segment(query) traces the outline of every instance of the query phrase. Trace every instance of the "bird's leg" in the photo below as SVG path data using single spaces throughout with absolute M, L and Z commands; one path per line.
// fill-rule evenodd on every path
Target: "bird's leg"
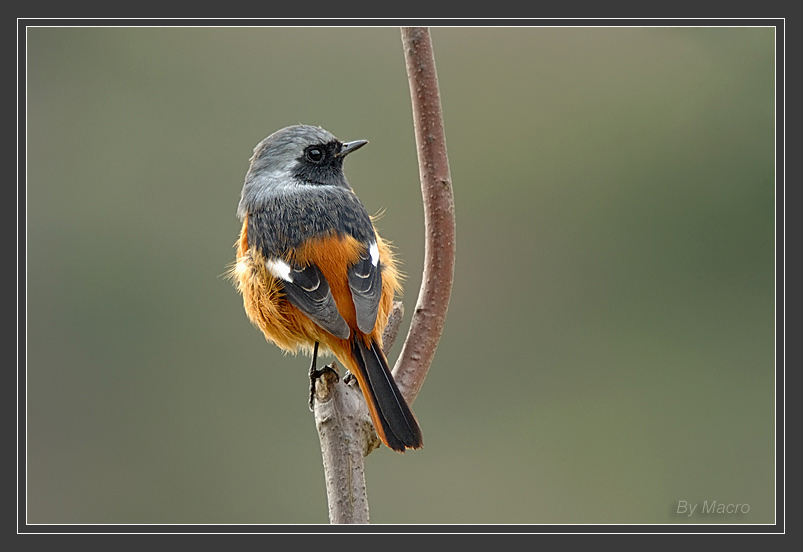
M 317 367 L 317 356 L 319 344 L 316 340 L 314 347 L 311 364 L 309 370 L 310 387 L 309 396 L 309 407 L 311 411 L 314 410 L 315 386 L 316 380 L 328 372 L 334 373 L 334 381 L 336 382 L 339 378 L 337 371 L 329 365 L 325 365 L 322 369 L 318 370 Z

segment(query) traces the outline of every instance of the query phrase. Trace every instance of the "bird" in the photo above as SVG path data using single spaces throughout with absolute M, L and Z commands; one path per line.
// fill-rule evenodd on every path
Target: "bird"
M 235 261 L 230 275 L 242 298 L 247 317 L 269 341 L 288 353 L 302 352 L 311 355 L 310 379 L 320 372 L 316 366 L 318 353 L 332 353 L 357 381 L 378 437 L 387 447 L 398 452 L 423 447 L 422 429 L 394 380 L 383 350 L 382 336 L 396 294 L 401 291 L 401 276 L 390 244 L 380 237 L 369 214 L 344 175 L 344 158 L 368 143 L 366 139 L 342 142 L 320 126 L 298 124 L 283 128 L 267 136 L 254 148 L 236 212 L 243 225 L 235 245 Z

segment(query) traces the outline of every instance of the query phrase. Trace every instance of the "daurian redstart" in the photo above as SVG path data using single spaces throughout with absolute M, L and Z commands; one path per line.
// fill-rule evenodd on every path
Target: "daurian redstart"
M 245 178 L 237 213 L 243 224 L 236 246 L 236 261 L 232 273 L 236 286 L 243 297 L 245 310 L 251 322 L 262 331 L 266 339 L 288 352 L 304 351 L 312 356 L 311 374 L 315 372 L 318 349 L 331 352 L 355 376 L 366 401 L 375 429 L 382 442 L 395 451 L 422 447 L 422 435 L 416 419 L 394 381 L 382 348 L 382 334 L 387 323 L 395 293 L 400 289 L 399 277 L 391 250 L 376 232 L 370 217 L 344 176 L 343 161 L 346 156 L 366 144 L 365 140 L 342 142 L 326 130 L 315 126 L 297 125 L 278 130 L 256 146 Z

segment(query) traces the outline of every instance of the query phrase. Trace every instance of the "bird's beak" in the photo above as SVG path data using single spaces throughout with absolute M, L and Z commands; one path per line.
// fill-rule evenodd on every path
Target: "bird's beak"
M 340 151 L 337 155 L 339 157 L 344 157 L 350 153 L 358 149 L 369 142 L 366 140 L 358 140 L 354 141 L 343 143 Z

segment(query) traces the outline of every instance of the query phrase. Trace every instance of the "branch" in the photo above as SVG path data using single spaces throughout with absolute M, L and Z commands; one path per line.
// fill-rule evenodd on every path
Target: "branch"
M 328 502 L 330 524 L 369 524 L 369 513 L 365 483 L 363 458 L 379 446 L 380 442 L 372 426 L 365 401 L 358 387 L 347 384 L 337 376 L 337 372 L 326 372 L 315 381 L 314 416 L 321 446 Z M 403 304 L 395 301 L 383 337 L 384 350 L 386 355 L 395 342 L 403 315 Z
M 370 423 L 365 402 L 359 391 L 343 383 L 335 371 L 326 372 L 315 381 L 314 414 L 322 452 L 330 524 L 369 524 L 369 514 L 365 482 L 363 459 L 369 446 L 369 437 L 378 440 Z
M 425 237 L 425 256 L 422 283 L 409 331 L 393 371 L 394 379 L 410 404 L 414 401 L 423 384 L 434 356 L 444 325 L 453 282 L 455 255 L 455 223 L 452 184 L 448 161 L 436 70 L 429 29 L 417 27 L 403 27 L 401 31 L 407 71 L 410 87 L 424 209 Z

